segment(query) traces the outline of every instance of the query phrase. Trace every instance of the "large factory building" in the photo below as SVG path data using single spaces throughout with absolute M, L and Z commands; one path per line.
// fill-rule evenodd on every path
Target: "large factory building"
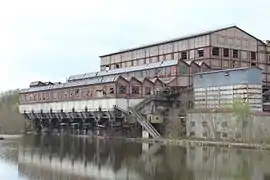
M 270 84 L 270 45 L 269 41 L 263 41 L 257 38 L 236 26 L 227 27 L 161 42 L 138 47 L 100 56 L 100 71 L 75 75 L 71 75 L 65 83 L 38 82 L 31 83 L 29 88 L 21 90 L 20 95 L 20 113 L 32 121 L 37 129 L 63 129 L 83 131 L 95 131 L 111 129 L 125 127 L 132 127 L 131 119 L 135 119 L 136 124 L 143 127 L 143 131 L 145 131 L 155 138 L 162 136 L 161 130 L 157 127 L 172 116 L 184 116 L 187 109 L 192 109 L 194 104 L 193 89 L 193 75 L 197 73 L 236 68 L 256 67 L 260 69 L 263 91 L 269 90 Z M 172 107 L 178 107 L 179 112 L 172 112 Z M 160 120 L 154 122 L 152 118 Z

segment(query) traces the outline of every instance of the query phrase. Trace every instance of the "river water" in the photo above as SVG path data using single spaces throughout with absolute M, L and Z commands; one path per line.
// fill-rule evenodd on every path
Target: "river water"
M 90 180 L 156 180 L 216 180 L 220 179 L 229 180 L 270 180 L 270 153 L 268 152 L 208 147 L 188 147 L 166 146 L 127 142 L 113 139 L 107 140 L 89 138 L 61 136 L 49 136 L 26 136 L 22 138 L 0 141 L 0 174 L 1 180 L 15 180 L 19 179 L 26 180 L 59 180 L 63 179 Z

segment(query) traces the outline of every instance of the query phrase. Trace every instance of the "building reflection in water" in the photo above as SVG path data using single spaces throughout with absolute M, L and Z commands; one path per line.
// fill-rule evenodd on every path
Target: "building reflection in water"
M 108 140 L 71 137 L 30 136 L 25 138 L 24 139 L 20 146 L 19 153 L 19 170 L 22 175 L 32 179 L 62 179 L 120 179 L 131 179 L 129 180 L 150 179 L 160 180 L 169 179 L 173 179 L 181 177 L 188 177 L 192 175 L 186 168 L 185 156 L 186 152 L 185 148 L 177 148 L 177 157 L 170 160 L 167 156 L 171 154 L 170 149 L 156 145 L 151 145 L 125 142 L 120 140 Z M 175 163 L 171 165 L 170 163 Z
M 108 140 L 72 137 L 65 136 L 61 137 L 55 136 L 30 136 L 24 138 L 19 149 L 19 171 L 21 175 L 30 179 L 91 179 L 144 180 L 195 180 L 240 179 L 269 180 L 270 168 L 269 170 L 270 158 L 270 154 L 265 152 L 229 149 L 224 148 L 188 147 L 162 146 L 157 144 L 153 145 L 127 142 L 113 139 Z

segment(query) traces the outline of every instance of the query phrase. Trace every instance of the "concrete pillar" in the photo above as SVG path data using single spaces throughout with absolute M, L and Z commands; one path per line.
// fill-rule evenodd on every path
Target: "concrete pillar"
M 149 136 L 149 133 L 145 130 L 143 128 L 142 133 L 142 138 L 147 138 L 148 140 Z

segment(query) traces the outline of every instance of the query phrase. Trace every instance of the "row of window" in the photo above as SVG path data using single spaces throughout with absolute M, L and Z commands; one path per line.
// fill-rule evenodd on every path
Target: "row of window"
M 190 69 L 189 66 L 188 66 L 182 65 L 184 66 L 174 66 L 159 68 L 143 70 L 133 72 L 125 73 L 121 74 L 121 76 L 126 77 L 135 77 L 139 78 L 144 77 L 150 78 L 172 76 L 179 74 L 188 74 L 190 73 Z M 192 69 L 191 68 L 191 72 L 196 72 L 200 70 L 196 70 Z
M 223 138 L 228 138 L 228 133 L 224 132 L 222 133 L 218 131 L 216 134 L 217 139 L 218 138 L 222 137 Z M 209 132 L 208 134 L 208 132 L 203 132 L 202 135 L 202 137 L 208 137 Z M 193 131 L 191 131 L 189 135 L 191 137 L 195 137 L 195 132 Z
M 202 127 L 207 128 L 208 126 L 208 122 L 206 121 L 204 121 L 200 124 L 202 124 Z M 227 121 L 223 121 L 221 124 L 222 127 L 224 128 L 228 127 Z M 195 121 L 191 121 L 190 123 L 190 127 L 195 127 Z
M 128 91 L 126 86 L 121 85 L 118 88 L 117 94 L 115 91 L 115 87 L 110 87 L 101 89 L 91 89 L 87 88 L 81 89 L 74 89 L 58 90 L 54 91 L 40 92 L 21 94 L 20 97 L 20 101 L 23 103 L 32 102 L 53 101 L 63 101 L 68 100 L 85 99 L 102 97 L 106 97 L 115 96 L 116 94 L 123 95 L 137 95 L 146 96 L 151 94 L 152 92 L 152 88 L 150 87 L 144 87 L 144 91 L 142 92 L 145 94 L 142 94 L 141 87 L 139 86 L 132 86 L 131 89 L 130 94 Z
M 138 60 L 134 59 L 135 60 L 125 61 L 125 62 L 112 65 L 108 65 L 104 67 L 103 68 L 102 70 L 116 69 L 118 68 L 134 66 L 146 64 L 150 63 L 159 62 L 167 60 L 178 59 L 186 60 L 193 56 L 189 55 L 188 51 L 184 51 L 177 53 L 173 53 L 157 56 L 152 57 L 150 58 L 146 58 Z M 236 49 L 221 48 L 217 47 L 213 47 L 211 50 L 211 54 L 212 56 L 221 57 L 219 56 L 230 58 L 228 57 L 235 58 L 240 58 L 240 55 L 239 55 L 241 51 Z M 205 49 L 203 48 L 197 50 L 197 57 L 205 57 Z M 256 52 L 252 51 L 250 52 L 246 52 L 249 53 L 250 60 L 255 60 L 257 59 L 257 55 Z M 270 60 L 270 54 L 269 56 L 269 62 Z

